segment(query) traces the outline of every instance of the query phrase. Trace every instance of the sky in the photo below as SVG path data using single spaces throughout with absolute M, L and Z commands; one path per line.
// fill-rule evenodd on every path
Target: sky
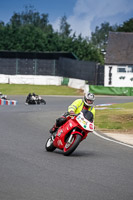
M 123 22 L 127 21 L 132 18 L 133 18 L 133 0 L 0 0 L 0 21 L 3 21 L 5 24 L 9 22 L 14 13 L 14 12 L 19 13 L 20 13 L 25 10 L 25 6 L 29 6 L 30 5 L 34 7 L 35 11 L 39 12 L 41 14 L 48 14 L 48 18 L 49 22 L 53 26 L 54 30 L 59 30 L 60 19 L 65 15 L 67 17 L 67 21 L 70 25 L 73 32 L 76 32 L 76 35 L 82 34 L 83 37 L 89 36 L 90 38 L 92 32 L 96 31 L 95 30 L 96 26 L 101 26 L 101 23 L 109 22 L 111 26 L 116 24 L 119 25 L 123 24 Z

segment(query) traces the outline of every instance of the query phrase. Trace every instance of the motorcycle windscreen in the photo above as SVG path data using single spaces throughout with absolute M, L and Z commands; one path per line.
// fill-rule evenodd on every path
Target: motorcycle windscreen
M 93 116 L 92 112 L 91 112 L 87 110 L 82 110 L 82 112 L 85 118 L 86 119 L 91 122 L 93 122 Z

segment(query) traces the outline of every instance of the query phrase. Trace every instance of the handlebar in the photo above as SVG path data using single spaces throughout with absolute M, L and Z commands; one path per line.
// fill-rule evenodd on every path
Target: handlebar
M 70 112 L 67 112 L 68 115 L 73 116 L 77 116 L 81 113 L 77 114 L 70 114 Z

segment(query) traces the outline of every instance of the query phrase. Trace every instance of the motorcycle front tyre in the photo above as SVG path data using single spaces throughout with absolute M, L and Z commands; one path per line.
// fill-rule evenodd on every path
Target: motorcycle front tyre
M 73 136 L 73 140 L 71 144 L 69 144 L 69 147 L 67 147 L 68 143 L 66 143 L 65 148 L 64 146 L 63 152 L 65 156 L 68 156 L 73 153 L 74 150 L 76 149 L 80 142 L 82 138 L 82 136 L 78 134 L 74 134 Z
M 45 149 L 50 152 L 52 152 L 57 148 L 53 145 L 53 141 L 51 136 L 50 139 L 49 137 L 45 145 Z
M 44 104 L 45 106 L 46 102 L 44 99 L 43 99 L 41 99 L 41 104 Z

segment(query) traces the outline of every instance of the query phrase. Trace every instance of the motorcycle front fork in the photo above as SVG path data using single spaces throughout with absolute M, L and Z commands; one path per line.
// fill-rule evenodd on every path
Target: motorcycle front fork
M 70 135 L 70 136 L 67 142 L 69 144 L 71 144 L 73 140 L 73 135 Z

